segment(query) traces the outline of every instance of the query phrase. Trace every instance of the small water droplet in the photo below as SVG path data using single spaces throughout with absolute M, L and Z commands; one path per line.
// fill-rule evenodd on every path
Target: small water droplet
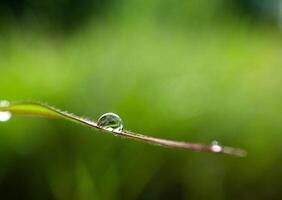
M 211 144 L 211 148 L 213 152 L 221 152 L 223 148 L 222 147 L 218 142 L 219 141 L 213 141 Z
M 9 112 L 7 111 L 3 111 L 1 112 L 0 113 L 0 122 L 5 122 L 9 120 L 12 116 L 13 115 Z M 0 103 L 0 107 L 8 107 L 10 105 L 9 101 L 5 100 L 1 100 Z
M 111 131 L 117 133 L 121 133 L 121 132 L 123 128 L 123 123 L 122 119 L 116 114 L 114 113 L 104 113 L 98 120 L 97 125 L 106 130 Z

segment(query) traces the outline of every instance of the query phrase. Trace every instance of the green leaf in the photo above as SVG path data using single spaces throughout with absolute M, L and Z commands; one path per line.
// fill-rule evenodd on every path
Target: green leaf
M 9 112 L 13 115 L 20 115 L 44 117 L 59 119 L 60 118 L 76 123 L 90 127 L 102 130 L 105 132 L 120 136 L 122 137 L 129 138 L 145 142 L 151 143 L 168 147 L 177 148 L 189 149 L 199 151 L 205 151 L 215 153 L 220 153 L 238 156 L 246 156 L 246 151 L 242 150 L 243 149 L 235 148 L 231 147 L 221 146 L 217 144 L 207 145 L 169 140 L 151 137 L 139 134 L 125 130 L 124 129 L 120 132 L 111 131 L 103 127 L 98 125 L 97 122 L 80 117 L 58 109 L 45 103 L 35 102 L 16 102 L 5 106 L 0 106 L 0 112 Z

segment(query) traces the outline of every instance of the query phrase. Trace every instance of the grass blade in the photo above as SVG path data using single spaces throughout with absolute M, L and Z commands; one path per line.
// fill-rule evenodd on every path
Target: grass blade
M 58 109 L 45 103 L 35 102 L 16 102 L 5 106 L 0 106 L 0 112 L 9 112 L 14 115 L 21 115 L 41 117 L 45 117 L 58 119 L 61 118 L 76 123 L 99 129 L 111 134 L 118 135 L 122 137 L 129 138 L 141 141 L 173 148 L 178 148 L 194 150 L 199 151 L 205 151 L 215 153 L 220 153 L 238 156 L 242 157 L 246 155 L 246 151 L 242 150 L 242 149 L 230 147 L 220 146 L 216 144 L 211 145 L 207 145 L 175 141 L 157 138 L 152 137 L 139 134 L 125 130 L 124 129 L 120 132 L 110 131 L 98 125 L 97 122 L 80 117 Z

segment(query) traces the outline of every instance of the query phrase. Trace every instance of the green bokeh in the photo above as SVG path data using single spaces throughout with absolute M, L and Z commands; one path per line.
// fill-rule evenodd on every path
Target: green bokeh
M 88 118 L 97 119 L 102 113 L 115 112 L 121 116 L 127 129 L 156 137 L 210 144 L 215 139 L 226 145 L 240 147 L 248 150 L 248 157 L 242 158 L 198 152 L 169 149 L 111 136 L 67 122 L 47 119 L 14 117 L 7 123 L 0 123 L 0 199 L 46 199 L 67 200 L 156 199 L 280 199 L 282 195 L 281 153 L 282 125 L 282 63 L 281 32 L 272 24 L 268 22 L 254 23 L 250 18 L 220 9 L 222 1 L 192 1 L 188 4 L 183 1 L 123 1 L 113 3 L 110 13 L 98 20 L 94 16 L 86 24 L 79 26 L 72 34 L 64 33 L 56 29 L 51 30 L 49 25 L 40 25 L 37 20 L 21 23 L 11 20 L 9 25 L 1 29 L 0 40 L 1 99 L 14 100 L 39 100 Z

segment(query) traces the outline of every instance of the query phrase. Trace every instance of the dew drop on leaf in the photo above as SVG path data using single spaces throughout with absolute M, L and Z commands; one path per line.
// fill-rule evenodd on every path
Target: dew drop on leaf
M 213 152 L 221 152 L 223 148 L 222 147 L 217 141 L 213 141 L 211 144 L 211 148 Z
M 113 113 L 104 113 L 98 120 L 97 125 L 106 130 L 111 131 L 116 133 L 120 133 L 122 131 L 123 127 L 123 122 L 122 120 L 117 114 Z
M 9 112 L 7 111 L 3 111 L 1 112 L 0 113 L 0 122 L 5 122 L 9 120 L 12 116 L 13 115 Z M 0 107 L 7 107 L 11 104 L 9 102 L 5 100 L 1 100 L 0 103 Z

